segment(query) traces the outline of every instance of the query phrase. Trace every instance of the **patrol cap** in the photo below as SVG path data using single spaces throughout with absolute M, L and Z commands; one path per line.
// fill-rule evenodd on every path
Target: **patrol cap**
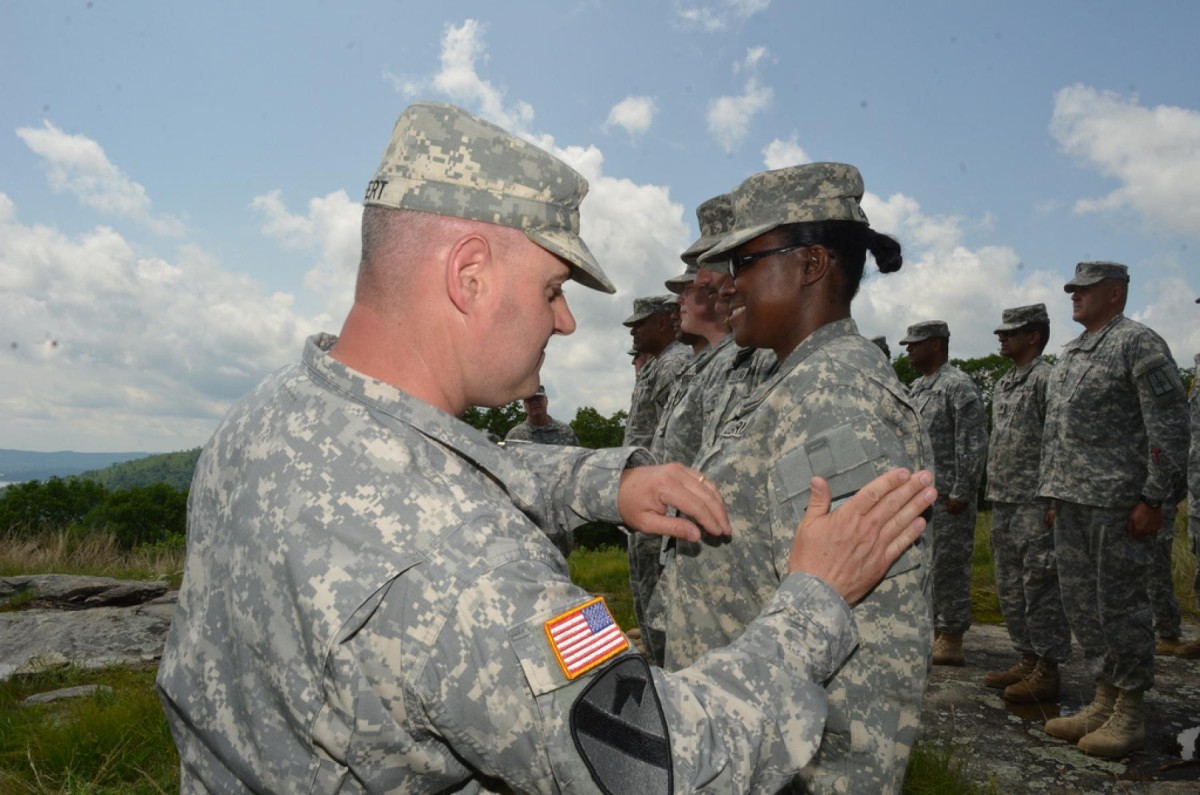
M 633 314 L 623 321 L 623 325 L 630 327 L 655 314 L 672 309 L 676 298 L 672 295 L 662 296 L 644 297 L 635 299 Z
M 743 181 L 732 193 L 734 223 L 731 231 L 699 257 L 701 264 L 714 270 L 726 271 L 722 256 L 751 240 L 784 224 L 837 220 L 853 221 L 866 224 L 869 220 L 859 204 L 864 191 L 861 175 L 854 165 L 835 163 L 811 163 L 755 174 Z
M 665 281 L 665 286 L 674 294 L 678 294 L 682 293 L 686 286 L 695 281 L 699 267 L 694 259 L 686 267 L 683 273 Z
M 694 264 L 699 257 L 733 229 L 734 219 L 731 194 L 722 194 L 705 201 L 699 205 L 696 212 L 701 236 L 681 254 L 681 260 L 690 265 Z
M 1064 285 L 1064 291 L 1070 293 L 1074 288 L 1094 285 L 1105 279 L 1115 279 L 1126 282 L 1130 282 L 1127 265 L 1111 262 L 1099 261 L 1097 262 L 1081 262 L 1077 264 L 1074 278 Z
M 930 339 L 940 338 L 949 339 L 950 333 L 946 322 L 938 320 L 920 322 L 907 327 L 906 336 L 898 342 L 901 346 Z
M 485 222 L 522 230 L 532 242 L 569 262 L 572 278 L 590 288 L 613 294 L 616 290 L 579 235 L 579 206 L 589 187 L 581 175 L 551 154 L 457 107 L 446 104 L 421 102 L 408 106 L 397 119 L 386 150 L 364 196 L 364 204 L 426 212 Z
M 1046 306 L 1042 303 L 1005 309 L 1002 313 L 1002 324 L 995 329 L 994 333 L 1014 331 L 1033 324 L 1050 324 Z
M 876 345 L 887 358 L 891 358 L 890 350 L 885 337 L 882 336 L 871 337 L 871 342 Z
M 532 400 L 539 397 L 546 397 L 547 393 L 544 385 L 539 384 L 534 393 L 522 400 Z

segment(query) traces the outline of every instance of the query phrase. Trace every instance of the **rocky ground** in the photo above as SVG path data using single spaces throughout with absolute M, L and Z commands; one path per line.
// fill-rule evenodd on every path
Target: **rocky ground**
M 992 785 L 999 793 L 1134 793 L 1149 795 L 1200 794 L 1200 660 L 1157 657 L 1156 686 L 1147 696 L 1148 711 L 1146 748 L 1116 762 L 1087 757 L 1067 743 L 1045 735 L 1041 724 L 1061 711 L 1073 712 L 1092 699 L 1092 685 L 1078 658 L 1063 667 L 1063 698 L 1060 704 L 1016 708 L 1005 703 L 998 691 L 981 685 L 985 671 L 1006 668 L 1016 660 L 1003 626 L 976 626 L 966 635 L 967 666 L 934 668 L 924 704 L 924 743 L 952 748 L 955 761 L 970 780 Z M 72 663 L 86 667 L 153 662 L 161 654 L 176 596 L 162 584 L 56 575 L 0 578 L 0 607 L 7 604 L 21 609 L 0 613 L 0 678 L 39 668 Z M 1187 623 L 1184 638 L 1200 637 L 1200 624 Z

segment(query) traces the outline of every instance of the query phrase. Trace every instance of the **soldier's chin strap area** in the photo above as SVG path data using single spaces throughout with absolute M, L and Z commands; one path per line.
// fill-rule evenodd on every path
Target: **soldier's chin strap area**
M 599 787 L 610 795 L 671 793 L 673 789 L 672 759 L 666 721 L 647 661 L 640 655 L 629 655 L 620 658 L 601 672 L 580 695 L 571 708 L 570 725 L 575 745 Z

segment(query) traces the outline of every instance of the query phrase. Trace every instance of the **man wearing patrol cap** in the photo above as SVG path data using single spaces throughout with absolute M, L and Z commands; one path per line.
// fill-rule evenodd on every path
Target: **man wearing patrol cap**
M 876 336 L 871 338 L 871 342 L 875 344 L 889 361 L 891 360 L 890 350 L 885 337 L 883 336 Z
M 1200 564 L 1200 389 L 1196 386 L 1200 378 L 1200 352 L 1194 355 L 1194 375 L 1189 395 L 1190 444 L 1187 471 L 1187 503 L 1189 540 L 1193 554 Z M 1200 637 L 1184 644 L 1175 650 L 1176 656 L 1192 659 L 1200 658 Z M 1196 602 L 1200 605 L 1200 565 L 1197 565 L 1193 586 Z M 1200 297 L 1195 301 L 1200 305 Z
M 905 346 L 912 366 L 923 375 L 908 387 L 934 448 L 935 470 L 941 496 L 935 505 L 931 522 L 933 535 L 933 603 L 936 633 L 933 651 L 933 664 L 964 665 L 963 635 L 971 624 L 970 580 L 977 508 L 977 493 L 987 455 L 986 413 L 981 392 L 969 376 L 948 361 L 949 328 L 945 321 L 933 320 L 912 324 L 899 344 Z
M 302 361 L 271 376 L 232 409 L 200 456 L 189 502 L 189 547 L 179 602 L 156 681 L 181 758 L 181 792 L 565 791 L 691 791 L 701 788 L 774 790 L 814 750 L 823 722 L 821 679 L 833 673 L 857 640 L 846 602 L 861 597 L 895 557 L 879 549 L 911 543 L 923 524 L 915 518 L 932 495 L 926 477 L 893 472 L 871 484 L 871 493 L 827 516 L 830 495 L 807 517 L 774 608 L 720 661 L 697 665 L 684 678 L 648 668 L 604 606 L 570 583 L 565 562 L 544 534 L 591 519 L 699 538 L 695 523 L 665 514 L 671 505 L 717 536 L 730 532 L 718 494 L 693 469 L 643 466 L 648 454 L 627 448 L 604 451 L 527 445 L 504 449 L 455 417 L 472 405 L 497 406 L 534 391 L 548 338 L 575 328 L 561 288 L 569 278 L 605 291 L 611 285 L 577 234 L 583 178 L 542 150 L 453 106 L 419 103 L 403 112 L 365 200 L 362 259 L 354 302 L 339 337 L 321 333 L 306 341 Z M 851 560 L 840 564 L 830 550 L 849 543 Z M 636 732 L 644 753 L 632 753 L 621 741 Z
M 1130 279 L 1126 265 L 1109 262 L 1081 262 L 1064 288 L 1071 298 L 1073 318 L 1085 331 L 1066 345 L 1051 375 L 1038 496 L 1050 499 L 1062 595 L 1068 621 L 1097 682 L 1093 701 L 1075 714 L 1048 720 L 1044 729 L 1053 736 L 1072 741 L 1085 753 L 1117 758 L 1144 744 L 1143 693 L 1154 684 L 1154 634 L 1146 584 L 1154 534 L 1161 531 L 1163 502 L 1179 492 L 1183 482 L 1188 440 L 1186 397 L 1167 343 L 1154 331 L 1123 316 Z
M 1002 688 L 1005 700 L 1022 703 L 1055 700 L 1060 693 L 1059 667 L 1070 655 L 1070 631 L 1063 611 L 1053 539 L 1053 529 L 1045 524 L 1046 501 L 1037 497 L 1047 386 L 1052 368 L 1041 355 L 1049 339 L 1049 317 L 1044 303 L 1003 309 L 1001 325 L 996 329 L 1001 355 L 1013 361 L 1013 367 L 996 382 L 993 398 L 993 429 L 989 444 L 987 499 L 992 502 L 991 541 L 999 602 L 1012 643 L 1022 658 L 1008 670 L 988 672 L 983 679 L 986 686 Z
M 635 299 L 633 314 L 622 322 L 630 331 L 635 349 L 650 356 L 649 362 L 637 373 L 624 435 L 623 445 L 652 448 L 655 431 L 677 383 L 691 356 L 690 349 L 676 339 L 671 316 L 678 305 L 673 294 Z M 631 534 L 627 539 L 631 594 L 646 653 L 653 662 L 661 664 L 661 642 L 648 620 L 650 602 L 659 578 L 661 539 L 643 534 Z
M 505 437 L 505 441 L 524 441 L 543 444 L 578 446 L 579 441 L 571 426 L 555 419 L 548 414 L 548 396 L 544 385 L 540 384 L 533 394 L 522 399 L 527 419 L 509 430 Z

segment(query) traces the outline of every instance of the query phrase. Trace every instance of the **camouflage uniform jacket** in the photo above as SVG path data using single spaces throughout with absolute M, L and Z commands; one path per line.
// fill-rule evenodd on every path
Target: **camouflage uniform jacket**
M 698 388 L 701 396 L 702 434 L 700 449 L 705 449 L 713 444 L 725 420 L 740 403 L 761 381 L 766 373 L 775 367 L 776 361 L 772 351 L 740 347 L 734 342 L 732 333 L 717 346 L 713 363 L 705 370 Z
M 1039 489 L 1041 496 L 1102 508 L 1131 508 L 1143 494 L 1149 500 L 1167 500 L 1183 491 L 1188 450 L 1187 400 L 1166 341 L 1149 328 L 1119 314 L 1095 334 L 1085 334 L 1067 343 L 1051 374 Z
M 933 445 L 939 499 L 952 499 L 969 502 L 975 500 L 987 455 L 987 433 L 985 407 L 980 391 L 971 378 L 952 364 L 946 363 L 931 375 L 920 377 L 910 385 L 909 392 Z
M 566 423 L 550 418 L 548 424 L 541 426 L 535 426 L 527 420 L 513 427 L 505 436 L 505 441 L 524 441 L 542 444 L 547 444 L 573 446 L 579 446 L 579 441 L 571 427 Z
M 673 340 L 661 353 L 643 367 L 636 380 L 624 436 L 624 445 L 651 448 L 657 426 L 673 389 L 692 356 L 691 348 Z
M 1194 378 L 1189 398 L 1190 422 L 1190 445 L 1187 471 L 1189 516 L 1200 517 L 1200 391 Z M 1196 378 L 1200 380 L 1200 354 L 1195 354 L 1194 361 Z
M 1025 366 L 1012 368 L 996 383 L 993 395 L 993 428 L 988 451 L 988 483 L 986 495 L 988 500 L 1012 503 L 1027 503 L 1036 501 L 1048 383 L 1052 367 L 1039 355 Z
M 179 601 L 157 680 L 180 757 L 182 792 L 596 792 L 595 784 L 571 736 L 571 708 L 582 690 L 605 675 L 603 665 L 569 680 L 550 646 L 546 622 L 590 601 L 569 579 L 564 561 L 537 526 L 618 518 L 615 504 L 620 472 L 644 452 L 518 445 L 515 452 L 490 443 L 483 434 L 430 406 L 345 367 L 324 353 L 336 339 L 322 334 L 308 341 L 302 362 L 273 375 L 231 410 L 200 457 L 190 495 L 188 555 Z M 681 675 L 646 672 L 663 705 L 677 792 L 691 792 L 708 783 L 718 791 L 773 791 L 815 751 L 824 718 L 824 696 L 816 682 L 832 674 L 858 640 L 851 613 L 833 591 L 813 577 L 792 574 L 742 641 Z
M 702 410 L 703 391 L 704 384 L 703 375 L 718 358 L 718 353 L 726 348 L 732 335 L 728 335 L 716 345 L 709 347 L 692 357 L 683 371 L 664 409 L 649 449 L 660 463 L 675 462 L 691 465 L 700 448 L 705 419 Z
M 664 575 L 668 669 L 689 665 L 708 649 L 719 647 L 738 637 L 770 599 L 786 570 L 792 539 L 808 503 L 810 478 L 817 474 L 829 480 L 836 501 L 849 495 L 892 467 L 927 468 L 930 456 L 918 417 L 895 374 L 872 343 L 859 335 L 852 319 L 827 324 L 803 341 L 781 366 L 732 411 L 713 444 L 702 450 L 695 465 L 718 486 L 727 505 L 733 531 L 732 538 L 695 544 L 678 540 Z M 921 541 L 894 564 L 888 576 L 920 566 L 923 554 Z

